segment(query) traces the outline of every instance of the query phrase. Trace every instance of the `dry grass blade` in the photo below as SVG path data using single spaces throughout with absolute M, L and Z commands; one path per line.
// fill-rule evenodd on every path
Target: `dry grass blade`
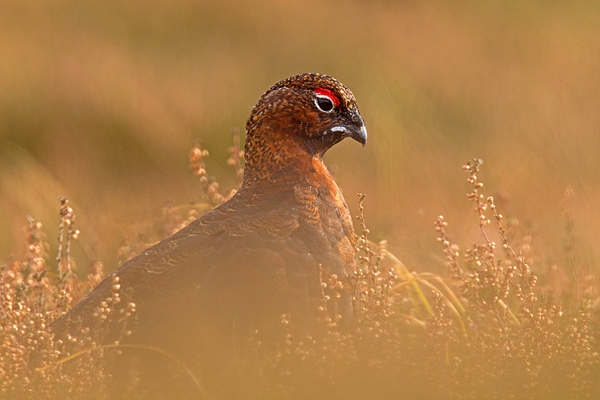
M 434 314 L 432 308 L 427 298 L 422 291 L 418 283 L 418 279 L 412 279 L 415 277 L 402 262 L 397 257 L 384 248 L 383 253 L 384 256 L 392 261 L 393 267 L 398 275 L 399 278 L 411 286 L 416 295 L 416 299 L 413 298 L 413 302 L 415 307 L 419 305 L 423 307 L 428 315 Z M 391 291 L 397 290 L 401 287 L 397 285 Z

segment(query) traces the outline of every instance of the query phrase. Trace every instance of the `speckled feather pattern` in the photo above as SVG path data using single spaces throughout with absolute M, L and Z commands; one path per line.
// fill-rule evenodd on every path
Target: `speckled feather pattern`
M 275 318 L 282 312 L 311 315 L 321 299 L 317 272 L 320 268 L 328 274 L 335 273 L 344 283 L 347 293 L 340 308 L 346 319 L 351 319 L 352 311 L 349 275 L 354 267 L 356 236 L 345 200 L 322 160 L 325 151 L 348 135 L 329 130 L 336 125 L 359 129 L 364 125 L 351 90 L 333 78 L 318 74 L 302 74 L 293 76 L 274 85 L 262 95 L 247 121 L 245 151 L 246 159 L 244 180 L 240 189 L 232 199 L 199 218 L 187 227 L 128 261 L 102 282 L 84 299 L 54 325 L 56 333 L 74 332 L 84 326 L 96 326 L 92 316 L 96 308 L 111 292 L 111 278 L 119 275 L 124 305 L 129 301 L 135 301 L 138 311 L 131 340 L 152 341 L 143 331 L 147 329 L 161 331 L 160 335 L 153 331 L 152 336 L 167 338 L 160 345 L 176 340 L 158 326 L 178 307 L 197 314 L 199 319 L 218 303 L 220 318 L 238 318 L 249 309 L 260 312 L 261 307 L 268 309 L 256 321 L 249 317 L 246 323 L 260 325 L 263 319 Z M 341 102 L 330 114 L 321 111 L 314 105 L 314 90 L 318 88 L 329 89 Z M 182 329 L 191 330 L 199 328 L 191 322 Z M 111 326 L 98 330 L 110 336 Z M 196 316 L 188 315 L 185 320 L 193 320 Z M 260 301 L 261 295 L 270 300 Z

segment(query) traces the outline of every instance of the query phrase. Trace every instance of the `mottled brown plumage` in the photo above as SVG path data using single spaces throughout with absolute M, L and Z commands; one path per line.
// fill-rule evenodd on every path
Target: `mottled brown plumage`
M 348 323 L 352 317 L 352 304 L 348 276 L 354 266 L 356 237 L 345 200 L 322 160 L 325 151 L 348 136 L 365 145 L 366 131 L 352 92 L 334 78 L 317 74 L 300 74 L 273 85 L 260 99 L 249 117 L 246 127 L 244 181 L 234 197 L 180 231 L 130 260 L 109 276 L 67 314 L 55 323 L 54 331 L 75 333 L 81 326 L 91 326 L 103 340 L 110 340 L 117 328 L 96 323 L 92 316 L 101 302 L 111 295 L 113 277 L 118 276 L 123 304 L 134 302 L 137 308 L 136 318 L 128 323 L 133 331 L 129 341 L 164 348 L 175 354 L 189 354 L 192 350 L 204 354 L 214 353 L 217 348 L 237 357 L 236 340 L 246 334 L 250 326 L 269 333 L 278 324 L 280 314 L 291 313 L 294 324 L 310 330 L 321 298 L 319 271 L 337 275 L 346 287 L 339 302 L 339 310 Z

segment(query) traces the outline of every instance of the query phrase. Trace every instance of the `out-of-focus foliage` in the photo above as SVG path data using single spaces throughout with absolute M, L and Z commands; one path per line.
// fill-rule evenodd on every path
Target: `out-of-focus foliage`
M 468 220 L 461 189 L 464 177 L 454 171 L 466 159 L 475 155 L 487 161 L 486 181 L 495 188 L 507 216 L 538 231 L 548 246 L 547 261 L 562 260 L 563 226 L 561 196 L 566 187 L 573 189 L 572 210 L 579 263 L 591 265 L 598 256 L 593 240 L 599 236 L 600 157 L 600 5 L 591 1 L 394 2 L 388 1 L 317 2 L 171 1 L 1 1 L 0 21 L 0 221 L 0 260 L 5 260 L 18 248 L 20 227 L 29 213 L 48 226 L 56 226 L 54 209 L 58 195 L 67 196 L 83 216 L 77 223 L 88 234 L 72 249 L 77 257 L 105 260 L 108 272 L 116 266 L 116 251 L 123 239 L 123 230 L 154 215 L 168 202 L 178 205 L 200 197 L 202 190 L 189 174 L 185 158 L 193 141 L 199 137 L 212 153 L 208 166 L 227 190 L 237 184 L 224 162 L 232 128 L 242 128 L 253 104 L 271 84 L 291 74 L 314 70 L 335 76 L 354 90 L 369 130 L 369 142 L 365 150 L 348 141 L 326 156 L 348 198 L 358 191 L 369 194 L 372 238 L 389 238 L 390 248 L 409 264 L 426 271 L 442 267 L 432 259 L 434 235 L 429 227 L 441 212 L 454 227 L 455 240 L 462 245 L 471 242 L 478 228 Z
M 352 337 L 333 332 L 321 341 L 291 341 L 271 358 L 257 358 L 267 389 L 284 398 L 288 390 L 331 388 L 340 382 L 352 382 L 339 396 L 407 391 L 479 398 L 518 393 L 524 398 L 595 394 L 598 370 L 597 263 L 600 232 L 600 33 L 600 5 L 593 1 L 346 1 L 148 1 L 0 0 L 0 258 L 2 289 L 3 392 L 85 393 L 90 384 L 102 386 L 106 378 L 99 369 L 113 351 L 90 351 L 96 344 L 84 335 L 74 339 L 72 352 L 51 337 L 47 326 L 102 277 L 100 259 L 110 273 L 118 264 L 205 212 L 215 180 L 199 171 L 209 171 L 222 183 L 219 194 L 238 187 L 235 175 L 226 164 L 232 128 L 242 129 L 254 103 L 272 83 L 298 72 L 315 71 L 334 75 L 354 91 L 369 131 L 369 144 L 363 149 L 348 140 L 325 156 L 356 215 L 355 192 L 367 193 L 370 240 L 388 239 L 388 247 L 407 267 L 383 248 L 371 251 L 363 240 L 361 279 L 374 285 L 376 291 L 364 291 L 364 320 Z M 471 185 L 483 180 L 493 200 L 464 198 L 465 176 L 457 168 L 473 155 L 487 160 L 482 179 L 470 177 Z M 500 230 L 485 226 L 488 237 L 481 238 L 482 219 L 473 218 L 472 209 L 493 205 L 504 213 Z M 59 196 L 67 196 L 77 210 L 81 236 L 64 227 L 69 216 L 56 213 Z M 190 175 L 187 156 L 197 138 L 203 147 Z M 391 271 L 377 256 L 385 254 L 396 276 L 376 274 Z M 435 220 L 444 253 L 439 250 L 433 225 Z M 508 241 L 515 257 L 501 248 Z

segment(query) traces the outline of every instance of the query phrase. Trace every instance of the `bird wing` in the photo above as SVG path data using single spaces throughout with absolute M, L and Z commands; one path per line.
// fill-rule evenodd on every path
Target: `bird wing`
M 296 241 L 292 234 L 299 226 L 299 216 L 294 206 L 290 203 L 294 198 L 288 193 L 282 192 L 263 196 L 239 197 L 202 216 L 185 228 L 144 251 L 128 261 L 98 284 L 94 290 L 54 324 L 54 332 L 72 332 L 83 327 L 98 326 L 100 322 L 96 314 L 103 301 L 109 304 L 114 301 L 115 293 L 119 293 L 121 310 L 131 301 L 140 312 L 149 299 L 164 297 L 175 291 L 197 290 L 210 285 L 227 287 L 226 280 L 233 291 L 236 286 L 230 281 L 244 282 L 249 274 L 256 274 L 256 269 L 269 265 L 270 274 L 287 264 L 298 264 L 301 260 L 292 249 L 298 245 L 292 245 L 288 255 L 282 252 L 281 240 Z M 117 291 L 115 284 L 121 285 Z

